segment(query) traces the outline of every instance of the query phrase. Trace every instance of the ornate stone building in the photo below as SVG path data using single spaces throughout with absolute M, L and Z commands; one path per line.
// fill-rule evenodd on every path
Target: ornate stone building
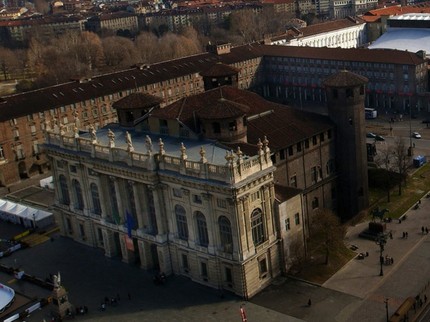
M 88 245 L 104 249 L 106 256 L 119 256 L 127 263 L 138 263 L 143 268 L 184 275 L 197 282 L 216 288 L 223 288 L 245 297 L 250 297 L 269 284 L 281 272 L 281 267 L 274 209 L 274 168 L 267 139 L 249 142 L 253 152 L 243 153 L 239 147 L 234 151 L 211 140 L 183 137 L 180 130 L 181 120 L 168 120 L 156 115 L 148 117 L 148 131 L 142 131 L 137 123 L 143 120 L 134 119 L 136 125 L 131 127 L 128 118 L 120 118 L 122 124 L 113 124 L 98 130 L 91 128 L 89 132 L 84 134 L 48 130 L 45 147 L 53 166 L 56 195 L 56 215 L 62 234 Z M 242 119 L 244 114 L 239 112 L 235 119 Z M 205 118 L 198 116 L 202 125 L 206 123 Z M 228 103 L 220 105 L 221 109 L 228 107 Z M 119 114 L 123 113 L 124 108 L 119 107 Z M 165 111 L 168 107 L 151 112 Z M 243 131 L 240 126 L 235 131 Z

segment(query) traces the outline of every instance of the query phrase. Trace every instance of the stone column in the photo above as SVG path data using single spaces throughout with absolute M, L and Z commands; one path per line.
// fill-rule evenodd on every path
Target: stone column
M 114 237 L 114 233 L 107 228 L 104 227 L 102 231 L 104 244 L 105 256 L 110 257 L 116 256 L 117 254 L 117 252 Z
M 153 266 L 151 251 L 149 242 L 143 240 L 139 240 L 138 243 L 139 250 L 141 262 L 141 268 L 147 270 L 152 268 Z
M 143 227 L 143 222 L 142 211 L 140 201 L 140 196 L 138 191 L 139 189 L 138 183 L 137 183 L 134 181 L 129 181 L 129 182 L 132 186 L 135 206 L 136 212 L 137 221 L 138 226 L 137 229 L 139 229 Z

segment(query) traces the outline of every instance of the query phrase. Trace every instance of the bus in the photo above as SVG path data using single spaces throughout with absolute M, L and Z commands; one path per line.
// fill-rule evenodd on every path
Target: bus
M 373 119 L 377 118 L 377 110 L 372 108 L 365 108 L 365 118 L 368 119 Z

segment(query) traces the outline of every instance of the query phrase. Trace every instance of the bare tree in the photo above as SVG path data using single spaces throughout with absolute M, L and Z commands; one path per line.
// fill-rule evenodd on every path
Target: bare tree
M 139 62 L 139 55 L 136 48 L 131 40 L 123 37 L 114 36 L 112 37 L 103 38 L 102 41 L 103 48 L 106 65 L 114 69 L 119 69 L 128 67 Z
M 152 63 L 157 61 L 157 56 L 159 52 L 158 47 L 158 39 L 153 33 L 149 32 L 143 32 L 135 39 L 135 44 L 140 55 L 140 59 L 142 63 Z
M 404 140 L 400 137 L 396 137 L 395 144 L 393 148 L 394 160 L 394 170 L 399 174 L 398 189 L 399 197 L 402 193 L 402 184 L 406 185 L 407 175 L 407 171 L 409 163 L 409 158 L 407 153 L 407 149 Z
M 384 180 L 384 187 L 386 191 L 387 195 L 387 202 L 390 202 L 391 177 L 390 175 L 392 167 L 393 159 L 393 151 L 391 147 L 387 147 L 386 149 L 380 149 L 374 160 L 376 164 L 379 168 L 383 170 Z
M 324 256 L 324 263 L 327 265 L 329 261 L 330 254 L 334 253 L 340 248 L 345 246 L 343 242 L 346 231 L 345 227 L 341 223 L 339 217 L 334 214 L 330 209 L 320 209 L 312 216 L 310 222 L 309 246 L 309 250 L 312 254 Z
M 21 66 L 17 53 L 16 52 L 18 51 L 12 51 L 11 49 L 3 48 L 5 47 L 0 47 L 0 70 L 4 80 L 6 80 L 14 78 L 16 79 L 23 72 Z

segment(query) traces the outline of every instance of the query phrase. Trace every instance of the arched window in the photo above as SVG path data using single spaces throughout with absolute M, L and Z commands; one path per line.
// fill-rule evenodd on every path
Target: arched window
M 72 184 L 75 193 L 76 199 L 75 208 L 81 210 L 83 210 L 84 206 L 83 196 L 82 195 L 82 190 L 79 181 L 75 179 L 73 179 Z
M 101 215 L 101 206 L 100 201 L 98 188 L 96 184 L 95 183 L 91 183 L 90 187 L 92 200 L 93 206 L 93 213 L 96 214 Z
M 257 208 L 252 212 L 251 217 L 251 222 L 252 236 L 255 247 L 261 244 L 265 241 L 264 227 L 263 220 L 263 215 L 261 209 Z
M 218 221 L 219 225 L 220 235 L 221 244 L 224 250 L 224 252 L 229 253 L 233 253 L 232 236 L 231 224 L 229 220 L 229 219 L 224 216 L 221 216 Z
M 59 178 L 60 187 L 61 195 L 61 202 L 66 205 L 69 205 L 70 203 L 70 199 L 69 192 L 68 188 L 67 181 L 64 175 L 60 175 Z
M 188 240 L 188 235 L 189 237 L 187 222 L 186 213 L 185 209 L 181 206 L 176 204 L 175 209 L 176 219 L 177 223 L 178 237 L 183 240 Z
M 202 246 L 207 247 L 209 243 L 208 233 L 206 220 L 204 215 L 200 212 L 196 212 L 196 216 L 198 237 L 198 243 Z

